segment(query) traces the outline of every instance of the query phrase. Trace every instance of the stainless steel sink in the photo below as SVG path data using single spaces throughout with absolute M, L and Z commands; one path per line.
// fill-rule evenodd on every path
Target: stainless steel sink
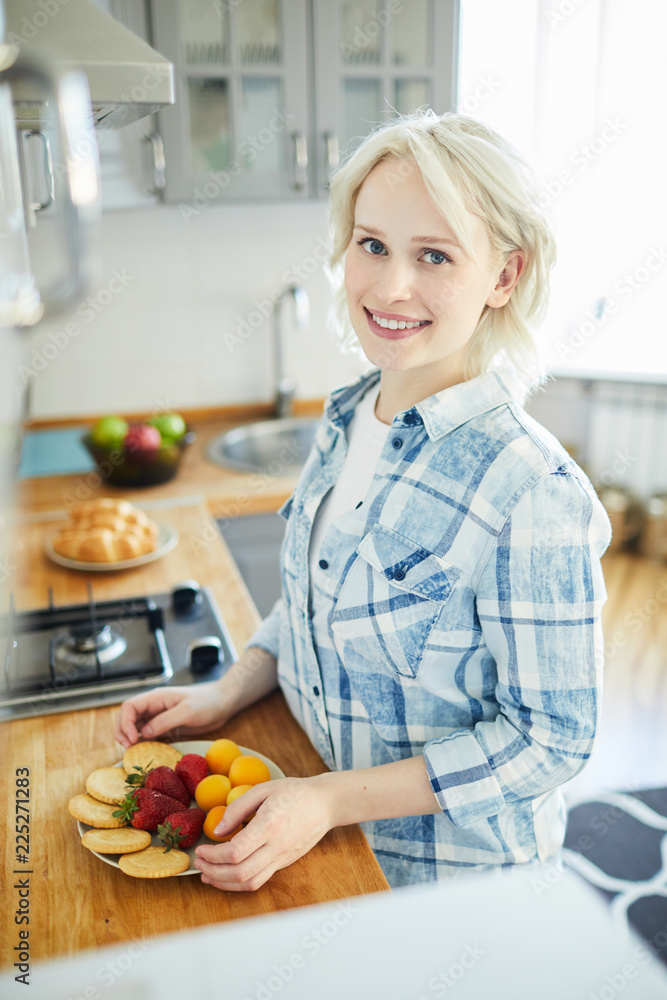
M 306 460 L 315 436 L 318 418 L 285 418 L 260 422 L 235 428 L 210 441 L 207 450 L 208 458 L 217 465 L 237 471 L 262 473 L 274 476 L 298 476 Z

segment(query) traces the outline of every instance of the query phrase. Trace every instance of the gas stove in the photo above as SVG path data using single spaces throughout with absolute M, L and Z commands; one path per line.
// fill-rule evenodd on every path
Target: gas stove
M 120 703 L 125 698 L 161 684 L 185 685 L 220 677 L 236 659 L 236 651 L 210 589 L 190 579 L 163 593 L 96 603 L 89 583 L 87 604 L 56 606 L 49 590 L 49 607 L 33 611 L 15 612 L 13 606 L 0 620 L 0 655 L 5 647 L 4 664 L 0 678 L 0 721 Z

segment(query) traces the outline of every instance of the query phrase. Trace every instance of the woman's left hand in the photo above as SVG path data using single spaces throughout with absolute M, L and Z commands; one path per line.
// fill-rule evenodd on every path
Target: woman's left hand
M 276 779 L 256 786 L 236 799 L 225 811 L 224 819 L 214 832 L 219 836 L 229 833 L 256 811 L 255 817 L 228 842 L 197 846 L 195 866 L 202 872 L 202 882 L 229 891 L 252 891 L 258 889 L 278 870 L 288 866 L 308 852 L 332 827 L 326 787 L 316 778 Z

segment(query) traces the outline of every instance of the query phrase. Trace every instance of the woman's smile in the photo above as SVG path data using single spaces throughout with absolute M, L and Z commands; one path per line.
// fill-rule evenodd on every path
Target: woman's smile
M 423 321 L 411 319 L 406 317 L 400 317 L 395 314 L 388 314 L 378 311 L 372 311 L 363 306 L 369 326 L 373 333 L 381 337 L 394 340 L 403 339 L 416 334 L 431 323 L 427 320 Z

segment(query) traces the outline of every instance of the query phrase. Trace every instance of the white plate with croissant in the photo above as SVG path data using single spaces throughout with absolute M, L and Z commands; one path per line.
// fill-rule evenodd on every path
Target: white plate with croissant
M 46 555 L 54 562 L 67 568 L 88 571 L 109 571 L 133 568 L 162 557 L 175 547 L 179 539 L 178 531 L 173 525 L 151 521 L 144 512 L 127 501 L 108 498 L 101 498 L 76 505 L 70 512 L 70 520 L 51 534 L 45 544 Z

